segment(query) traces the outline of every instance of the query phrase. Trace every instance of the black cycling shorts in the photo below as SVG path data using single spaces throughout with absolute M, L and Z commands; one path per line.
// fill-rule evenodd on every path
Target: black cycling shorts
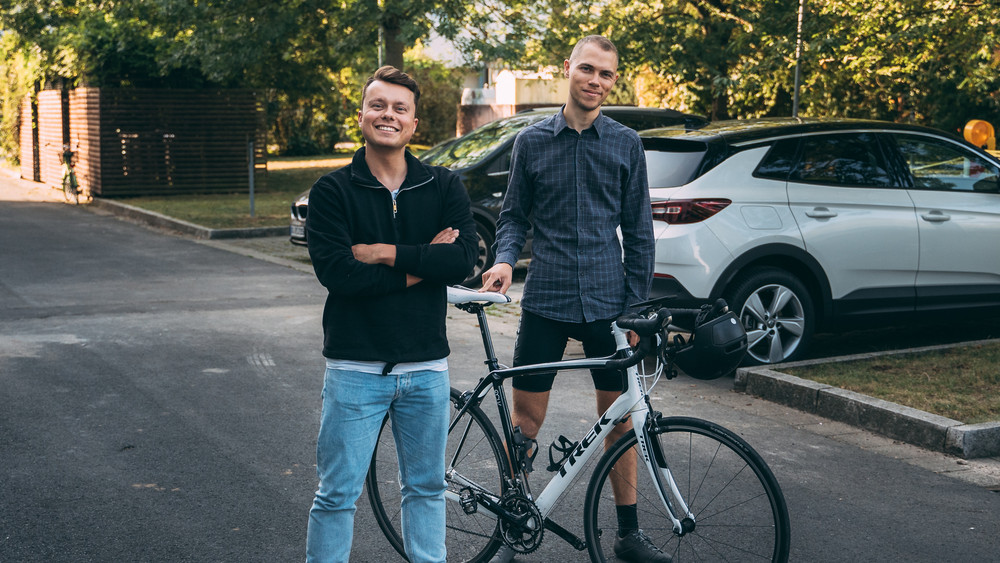
M 611 356 L 616 350 L 617 346 L 611 330 L 611 320 L 607 320 L 579 323 L 554 321 L 526 311 L 522 311 L 514 350 L 513 363 L 515 367 L 525 365 L 558 361 L 562 359 L 569 338 L 581 341 L 586 357 Z M 556 372 L 513 377 L 512 386 L 519 390 L 533 392 L 543 392 L 551 390 Z M 590 372 L 597 390 L 622 392 L 623 388 L 622 374 L 617 370 L 595 369 Z

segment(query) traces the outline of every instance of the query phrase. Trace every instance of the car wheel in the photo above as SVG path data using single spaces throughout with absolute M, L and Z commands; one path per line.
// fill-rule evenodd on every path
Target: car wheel
M 477 248 L 478 252 L 474 266 L 469 276 L 463 283 L 464 286 L 471 287 L 479 287 L 482 282 L 482 274 L 493 265 L 494 258 L 492 246 L 494 241 L 494 231 L 489 227 L 476 220 Z
M 775 268 L 761 268 L 749 272 L 737 280 L 727 298 L 730 307 L 738 316 L 748 336 L 748 351 L 743 365 L 771 364 L 793 360 L 803 354 L 812 336 L 816 322 L 812 298 L 805 286 L 798 278 L 786 271 Z

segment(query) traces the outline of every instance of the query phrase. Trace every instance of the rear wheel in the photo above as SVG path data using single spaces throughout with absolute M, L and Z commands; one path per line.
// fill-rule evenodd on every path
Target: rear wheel
M 760 268 L 750 271 L 738 280 L 726 297 L 731 309 L 737 314 L 747 333 L 748 341 L 747 356 L 743 364 L 772 364 L 792 360 L 802 355 L 810 342 L 817 322 L 812 297 L 803 283 L 789 272 L 776 268 Z
M 503 475 L 508 472 L 503 443 L 489 419 L 480 408 L 474 406 L 467 409 L 448 436 L 446 452 L 446 545 L 449 562 L 487 562 L 501 545 L 497 517 L 476 502 L 476 498 L 488 497 L 495 502 L 499 501 L 504 487 Z M 405 558 L 400 522 L 401 514 L 401 500 L 398 465 L 390 420 L 387 416 L 383 424 L 366 480 L 368 497 L 380 528 L 395 550 Z M 461 394 L 453 388 L 451 393 L 453 423 L 461 405 Z

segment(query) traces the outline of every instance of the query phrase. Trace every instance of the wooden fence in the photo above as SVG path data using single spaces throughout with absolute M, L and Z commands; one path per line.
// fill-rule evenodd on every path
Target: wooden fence
M 66 142 L 76 154 L 74 168 L 81 185 L 100 197 L 247 192 L 249 187 L 252 157 L 255 186 L 262 187 L 266 177 L 266 126 L 263 100 L 256 92 L 248 90 L 194 90 L 78 88 L 68 91 L 44 90 L 38 93 L 36 107 L 26 102 L 22 108 L 21 176 L 55 186 L 61 185 L 62 172 L 60 157 Z

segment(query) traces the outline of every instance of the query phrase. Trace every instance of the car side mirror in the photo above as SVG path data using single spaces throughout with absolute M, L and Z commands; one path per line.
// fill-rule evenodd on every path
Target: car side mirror
M 996 176 L 992 177 L 984 178 L 975 182 L 972 189 L 976 192 L 985 193 L 1000 193 L 1000 182 Z

